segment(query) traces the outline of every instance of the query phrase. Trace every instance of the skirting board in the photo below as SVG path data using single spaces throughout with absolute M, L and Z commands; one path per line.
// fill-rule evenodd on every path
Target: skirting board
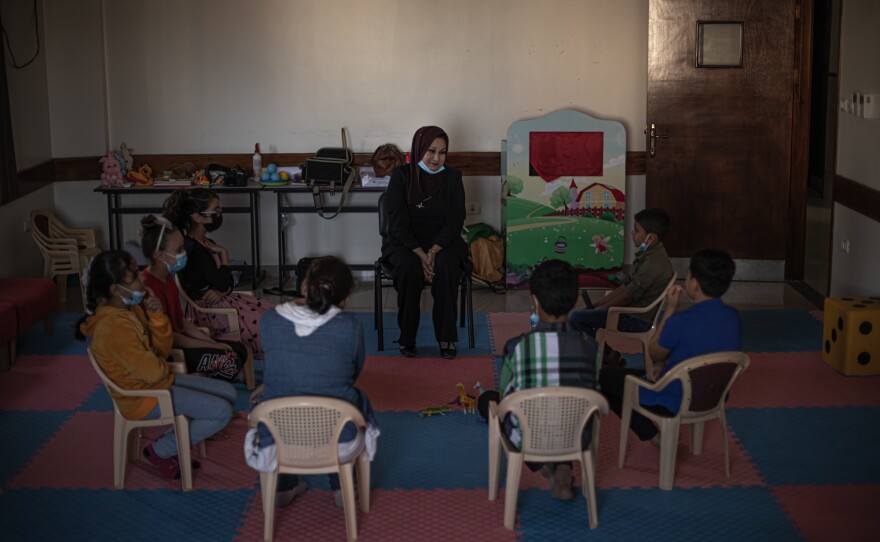
M 784 281 L 785 264 L 785 260 L 763 260 L 735 259 L 736 269 L 734 280 L 741 281 L 778 282 Z M 689 262 L 689 258 L 671 258 L 673 266 L 680 278 L 686 277 Z

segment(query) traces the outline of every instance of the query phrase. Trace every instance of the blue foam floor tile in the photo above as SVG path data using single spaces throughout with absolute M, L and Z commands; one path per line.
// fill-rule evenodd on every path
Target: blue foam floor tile
M 114 408 L 112 400 L 105 387 L 102 384 L 97 386 L 94 390 L 86 399 L 82 404 L 77 407 L 78 411 L 112 412 Z
M 0 448 L 0 485 L 5 485 L 21 470 L 42 447 L 50 437 L 60 429 L 72 413 L 68 411 L 0 411 L 0 435 L 3 435 L 3 444 Z
M 821 347 L 822 331 L 822 324 L 807 311 L 790 309 L 776 309 L 772 310 L 741 310 L 740 314 L 743 326 L 744 342 L 744 352 L 812 352 L 819 351 Z
M 487 453 L 488 426 L 482 422 L 478 414 L 465 415 L 457 410 L 444 415 L 420 418 L 416 412 L 377 412 L 381 433 L 378 442 L 378 451 L 371 468 L 372 487 L 386 489 L 470 489 L 487 487 L 488 480 Z
M 42 322 L 38 322 L 29 328 L 20 336 L 18 346 L 19 355 L 87 355 L 86 349 L 87 343 L 76 340 L 74 336 L 75 324 L 82 315 L 81 313 L 65 312 L 57 312 L 53 316 L 54 331 L 51 335 L 47 335 L 43 332 Z
M 518 515 L 517 525 L 522 534 L 520 539 L 526 542 L 535 541 L 566 540 L 612 541 L 649 539 L 653 542 L 692 540 L 733 541 L 756 540 L 781 541 L 801 539 L 768 488 L 762 487 L 743 488 L 677 489 L 668 491 L 657 489 L 597 490 L 598 529 L 590 530 L 586 502 L 578 490 L 573 501 L 557 501 L 551 498 L 549 490 L 534 489 L 520 492 L 517 505 Z
M 377 332 L 374 328 L 374 317 L 372 312 L 361 312 L 353 313 L 361 320 L 364 330 L 366 355 L 399 355 L 397 344 L 393 342 L 399 335 L 399 330 L 396 319 L 398 315 L 394 312 L 385 311 L 383 315 L 384 337 L 384 351 L 378 351 L 378 343 Z M 460 355 L 479 355 L 492 353 L 490 341 L 488 313 L 474 312 L 474 328 L 475 348 L 468 348 L 468 331 L 466 326 L 458 328 L 458 336 L 457 347 Z M 422 312 L 420 318 L 416 341 L 420 353 L 430 355 L 439 355 L 439 349 L 434 336 L 431 312 Z
M 799 484 L 880 484 L 880 464 L 877 460 L 877 452 L 880 448 L 880 408 L 847 408 L 830 408 L 728 409 L 727 418 L 730 427 L 754 462 L 757 469 L 769 485 L 776 486 Z
M 22 490 L 6 490 L 0 496 L 0 526 L 5 541 L 138 540 L 231 540 L 244 515 L 245 506 L 256 490 L 183 491 L 115 490 Z

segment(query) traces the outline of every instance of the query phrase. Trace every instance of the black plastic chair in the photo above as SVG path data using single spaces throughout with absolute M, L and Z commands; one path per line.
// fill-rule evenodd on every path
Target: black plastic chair
M 374 263 L 374 325 L 378 335 L 378 351 L 384 350 L 384 342 L 382 290 L 393 285 L 386 282 L 392 281 L 394 267 L 380 257 Z M 468 249 L 459 288 L 460 292 L 460 301 L 459 306 L 460 320 L 459 327 L 467 326 L 469 347 L 474 348 L 475 341 L 474 336 L 472 287 L 472 278 L 473 266 Z M 389 234 L 388 215 L 385 202 L 386 194 L 383 193 L 378 200 L 379 230 L 383 239 Z M 425 284 L 426 288 L 430 286 L 430 282 Z

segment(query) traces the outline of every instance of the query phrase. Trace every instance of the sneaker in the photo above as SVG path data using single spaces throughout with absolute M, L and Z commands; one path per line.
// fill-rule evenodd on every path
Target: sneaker
M 294 488 L 289 490 L 276 492 L 275 504 L 276 508 L 282 508 L 290 505 L 296 497 L 304 493 L 308 488 L 308 483 L 302 479 Z
M 143 455 L 154 467 L 158 469 L 163 478 L 170 479 L 179 479 L 180 473 L 179 463 L 177 457 L 173 457 L 165 459 L 162 458 L 157 455 L 152 444 L 143 449 Z
M 334 496 L 335 506 L 340 509 L 344 509 L 344 498 L 343 493 L 341 489 L 334 491 Z
M 574 498 L 573 485 L 573 479 L 571 471 L 571 466 L 566 464 L 561 464 L 556 466 L 553 482 L 553 487 L 551 491 L 551 496 L 557 500 L 571 500 Z

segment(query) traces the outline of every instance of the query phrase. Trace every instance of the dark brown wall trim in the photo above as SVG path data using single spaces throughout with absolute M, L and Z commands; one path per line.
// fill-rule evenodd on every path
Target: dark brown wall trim
M 147 162 L 153 169 L 154 175 L 158 175 L 179 165 L 190 162 L 202 167 L 215 163 L 230 167 L 237 165 L 249 168 L 251 161 L 251 154 L 167 154 L 163 155 L 135 155 L 135 167 Z M 100 156 L 90 157 L 58 158 L 46 163 L 52 166 L 33 172 L 27 170 L 29 175 L 42 174 L 41 180 L 71 181 L 99 179 L 101 173 Z M 448 164 L 461 170 L 465 176 L 500 176 L 500 152 L 451 152 L 448 158 Z M 274 163 L 281 165 L 303 164 L 314 153 L 263 153 L 263 164 Z M 626 175 L 645 175 L 645 151 L 627 151 L 626 164 Z M 355 153 L 355 164 L 368 166 L 372 153 Z
M 55 175 L 55 163 L 54 158 L 20 171 L 18 173 L 18 179 L 25 182 L 36 181 L 50 181 L 54 179 Z
M 842 176 L 836 174 L 833 192 L 833 199 L 835 203 L 838 203 L 874 220 L 880 222 L 880 190 L 875 189 Z

